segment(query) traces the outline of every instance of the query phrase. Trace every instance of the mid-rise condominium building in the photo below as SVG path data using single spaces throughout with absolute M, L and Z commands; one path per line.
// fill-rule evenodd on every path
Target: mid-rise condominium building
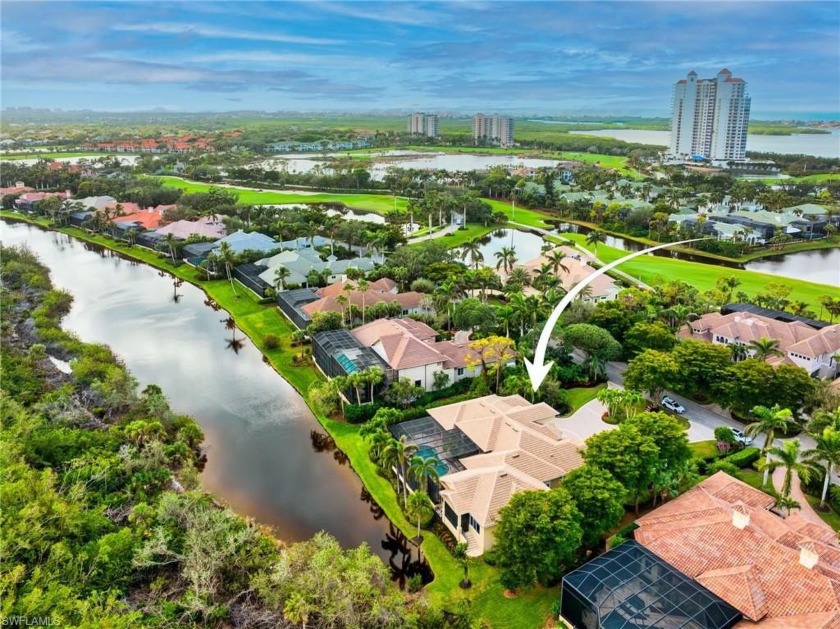
M 697 73 L 693 71 L 675 84 L 671 132 L 670 155 L 684 159 L 695 159 L 699 157 L 713 161 L 743 161 L 745 157 L 750 108 L 750 98 L 747 93 L 745 80 L 734 77 L 729 70 L 723 69 L 713 79 L 699 79 Z
M 474 115 L 473 126 L 473 132 L 475 141 L 478 145 L 482 139 L 489 143 L 497 144 L 502 147 L 512 147 L 514 143 L 514 121 L 513 117 L 495 115 L 489 116 L 481 114 Z
M 415 113 L 409 116 L 408 129 L 410 134 L 424 135 L 430 137 L 437 137 L 439 134 L 439 119 L 437 115 L 433 114 Z

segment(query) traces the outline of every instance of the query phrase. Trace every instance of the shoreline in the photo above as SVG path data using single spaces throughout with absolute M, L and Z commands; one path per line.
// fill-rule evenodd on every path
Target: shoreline
M 46 218 L 42 219 L 1 210 L 0 218 L 32 225 L 46 231 L 60 232 L 82 241 L 106 248 L 120 255 L 187 281 L 201 290 L 233 318 L 238 329 L 249 339 L 275 371 L 297 391 L 322 427 L 346 456 L 351 469 L 391 523 L 409 539 L 416 534 L 416 525 L 406 519 L 389 482 L 381 476 L 367 455 L 368 445 L 357 437 L 359 426 L 328 418 L 312 409 L 305 393 L 310 383 L 324 380 L 317 368 L 285 365 L 283 348 L 267 352 L 259 337 L 259 330 L 243 321 L 245 305 L 255 312 L 271 312 L 272 307 L 262 305 L 245 287 L 241 287 L 236 302 L 230 303 L 230 283 L 225 279 L 207 281 L 200 279 L 197 269 L 184 263 L 176 267 L 166 263 L 152 251 L 90 234 L 78 228 L 51 226 Z M 502 597 L 502 589 L 496 574 L 497 569 L 489 567 L 480 557 L 469 560 L 474 586 L 471 590 L 462 590 L 457 584 L 463 570 L 438 536 L 430 533 L 424 536 L 421 548 L 435 578 L 423 589 L 429 601 L 443 609 L 454 609 L 460 599 L 481 597 L 486 606 L 483 614 L 492 620 L 510 619 L 510 614 L 519 614 L 531 607 L 531 613 L 539 613 L 544 623 L 556 593 L 549 589 L 533 588 L 514 599 L 503 599 L 511 603 L 500 607 L 497 600 L 486 600 L 490 594 Z M 291 323 L 278 311 L 275 315 L 281 326 L 291 331 Z M 523 617 L 524 624 L 511 626 L 531 627 Z M 484 591 L 479 588 L 483 579 Z

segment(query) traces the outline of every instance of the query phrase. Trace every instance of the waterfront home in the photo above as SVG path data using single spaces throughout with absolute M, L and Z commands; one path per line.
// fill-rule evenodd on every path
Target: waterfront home
M 558 268 L 556 272 L 552 271 L 560 281 L 563 288 L 567 291 L 594 273 L 596 269 L 590 265 L 591 259 L 580 251 L 570 247 L 558 247 L 565 255 L 562 260 L 562 264 L 566 269 Z M 594 304 L 603 301 L 615 299 L 622 288 L 609 276 L 603 275 L 598 277 L 589 284 L 589 289 L 580 299 L 585 302 Z M 541 267 L 552 262 L 547 257 L 540 256 L 515 266 L 525 269 L 533 278 Z M 539 292 L 527 286 L 524 292 L 527 294 Z M 504 271 L 500 271 L 500 276 L 505 279 Z
M 436 341 L 437 332 L 426 324 L 409 318 L 386 319 L 382 318 L 352 329 L 351 334 L 364 347 L 372 349 L 388 367 L 390 381 L 405 378 L 427 391 L 434 390 L 434 380 L 437 373 L 447 374 L 449 384 L 479 375 L 482 370 L 478 353 L 470 349 L 467 342 Z
M 287 250 L 270 257 L 259 260 L 256 264 L 265 267 L 264 271 L 260 273 L 259 277 L 271 286 L 275 283 L 275 273 L 277 268 L 283 266 L 291 272 L 285 281 L 285 285 L 308 285 L 308 276 L 313 271 L 322 274 L 326 274 L 326 281 L 330 283 L 347 280 L 346 273 L 349 268 L 354 268 L 366 272 L 374 269 L 374 261 L 368 257 L 361 257 L 339 260 L 334 256 L 330 256 L 325 260 L 321 260 L 319 253 L 312 248 L 295 251 Z
M 117 202 L 113 197 L 105 195 L 100 196 L 92 196 L 74 200 L 74 203 L 87 210 L 102 210 L 106 208 L 114 206 Z
M 225 236 L 226 230 L 222 221 L 216 216 L 207 216 L 193 221 L 181 220 L 173 222 L 157 230 L 156 233 L 164 237 L 169 234 L 179 239 L 186 239 L 193 235 L 209 238 L 221 238 Z
M 70 192 L 26 192 L 14 200 L 14 204 L 17 211 L 26 212 L 31 212 L 35 210 L 38 203 L 49 197 L 58 197 L 62 199 L 66 199 L 70 196 Z
M 755 351 L 749 348 L 749 343 L 764 338 L 778 341 L 778 349 L 785 355 L 768 359 L 769 364 L 792 364 L 803 368 L 812 376 L 822 378 L 833 378 L 839 373 L 837 356 L 840 351 L 840 324 L 827 326 L 817 329 L 799 320 L 782 321 L 751 312 L 736 311 L 725 314 L 715 312 L 706 314 L 691 322 L 689 331 L 682 329 L 679 336 L 693 338 L 728 346 L 741 345 L 745 357 L 754 355 Z
M 469 556 L 477 556 L 490 549 L 494 542 L 494 530 L 501 510 L 516 492 L 529 490 L 544 491 L 557 486 L 563 477 L 583 464 L 579 444 L 561 433 L 554 425 L 546 425 L 558 417 L 557 411 L 545 403 L 532 404 L 519 395 L 505 396 L 489 395 L 484 397 L 428 409 L 429 416 L 397 424 L 390 429 L 396 438 L 405 435 L 408 441 L 418 446 L 420 456 L 436 458 L 440 469 L 439 485 L 429 493 L 434 499 L 439 497 L 439 512 L 444 523 L 459 541 L 467 543 Z

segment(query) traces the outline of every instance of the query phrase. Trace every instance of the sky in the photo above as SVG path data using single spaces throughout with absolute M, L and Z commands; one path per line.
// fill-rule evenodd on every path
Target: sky
M 778 118 L 840 114 L 840 2 L 561 2 L 250 2 L 46 2 L 0 2 L 0 102 L 1 106 L 122 111 L 162 109 L 176 112 L 246 110 L 283 111 L 421 111 L 564 115 L 599 114 L 669 116 L 672 85 L 693 69 L 702 77 L 712 77 L 724 66 L 748 82 L 754 117 Z

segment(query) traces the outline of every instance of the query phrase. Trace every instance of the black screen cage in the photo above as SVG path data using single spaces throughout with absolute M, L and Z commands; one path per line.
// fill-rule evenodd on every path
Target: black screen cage
M 562 587 L 562 616 L 578 629 L 729 629 L 741 620 L 743 614 L 692 579 L 683 574 L 637 542 L 631 539 L 564 576 Z

